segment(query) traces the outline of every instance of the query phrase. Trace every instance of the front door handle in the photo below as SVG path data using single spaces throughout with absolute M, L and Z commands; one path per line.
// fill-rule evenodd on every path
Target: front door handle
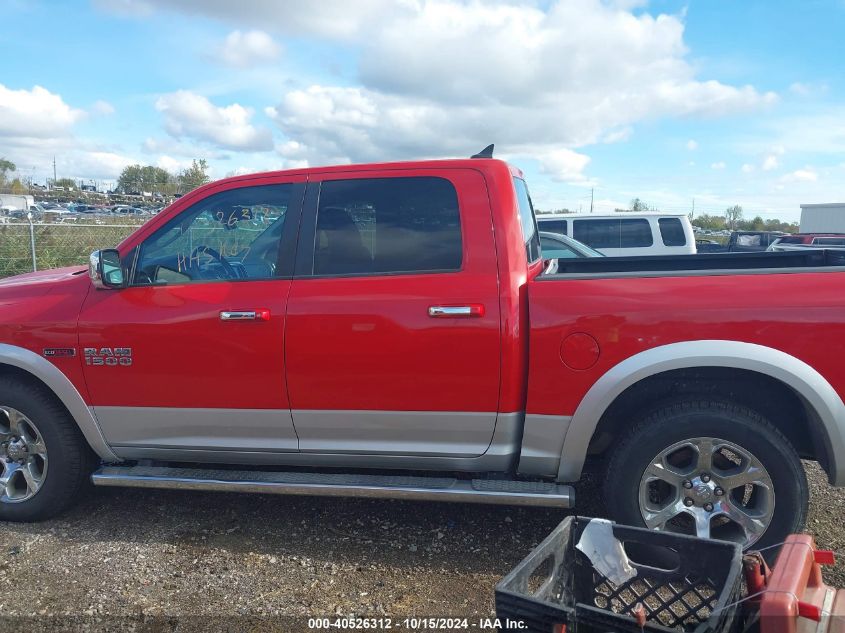
M 428 309 L 428 315 L 433 318 L 474 318 L 484 316 L 484 306 L 480 304 L 469 304 L 471 305 L 431 306 Z
M 259 310 L 239 311 L 222 311 L 218 314 L 221 321 L 244 321 L 248 320 L 255 321 L 269 321 L 271 316 L 270 310 L 264 309 L 257 309 Z

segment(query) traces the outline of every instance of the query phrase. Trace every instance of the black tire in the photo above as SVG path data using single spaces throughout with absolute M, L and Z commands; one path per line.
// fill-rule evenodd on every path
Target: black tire
M 640 509 L 640 485 L 646 469 L 654 458 L 676 443 L 700 437 L 720 438 L 748 451 L 762 464 L 770 478 L 775 500 L 773 514 L 765 532 L 753 543 L 752 550 L 780 544 L 787 535 L 801 531 L 806 521 L 809 497 L 806 474 L 795 450 L 786 438 L 772 423 L 755 411 L 730 401 L 703 398 L 662 404 L 641 417 L 613 449 L 607 467 L 604 489 L 607 506 L 614 520 L 628 525 L 645 526 L 645 521 Z
M 41 486 L 30 499 L 13 503 L 0 501 L 0 520 L 26 522 L 43 520 L 60 513 L 76 500 L 88 483 L 93 464 L 93 454 L 74 421 L 53 394 L 38 385 L 12 377 L 0 376 L 0 406 L 13 408 L 22 413 L 37 426 L 47 450 L 48 463 Z

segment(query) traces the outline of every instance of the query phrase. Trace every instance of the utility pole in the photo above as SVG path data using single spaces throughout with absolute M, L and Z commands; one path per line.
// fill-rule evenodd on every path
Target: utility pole
M 594 212 L 593 211 L 594 192 L 594 188 L 591 188 L 591 198 L 590 213 Z
M 57 186 L 56 185 L 57 176 L 56 167 L 56 161 L 55 156 L 54 154 L 53 163 L 54 179 L 53 183 L 53 187 Z

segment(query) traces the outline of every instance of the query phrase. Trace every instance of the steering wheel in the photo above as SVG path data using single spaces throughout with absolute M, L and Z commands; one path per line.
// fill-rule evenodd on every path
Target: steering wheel
M 204 245 L 200 245 L 195 248 L 191 255 L 191 261 L 195 261 L 198 254 L 200 253 L 209 255 L 213 259 L 220 263 L 228 279 L 238 279 L 238 274 L 228 261 L 216 250 L 210 247 Z

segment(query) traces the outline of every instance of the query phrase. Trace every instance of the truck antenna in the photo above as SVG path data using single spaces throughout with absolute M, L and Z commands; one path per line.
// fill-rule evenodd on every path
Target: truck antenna
M 472 159 L 485 158 L 493 158 L 494 144 L 491 144 L 486 147 L 480 152 L 476 154 L 471 156 Z

